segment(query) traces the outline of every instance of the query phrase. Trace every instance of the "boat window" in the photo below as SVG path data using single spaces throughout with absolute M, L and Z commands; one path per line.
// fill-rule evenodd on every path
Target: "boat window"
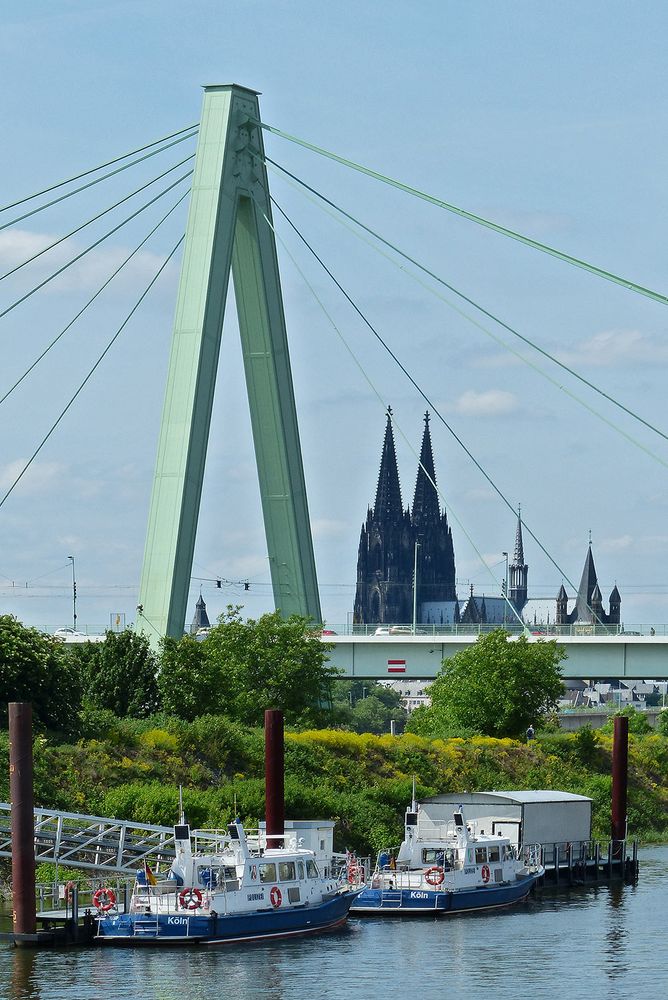
M 297 865 L 298 879 L 303 880 L 305 876 L 304 875 L 304 865 L 301 861 L 297 863 Z
M 289 887 L 287 891 L 288 893 L 288 901 L 291 903 L 300 903 L 300 891 L 299 887 Z
M 484 864 L 487 859 L 487 849 L 484 847 L 477 847 L 475 850 L 475 860 L 476 864 Z
M 294 881 L 296 877 L 295 870 L 295 862 L 280 862 L 278 867 L 279 869 L 279 877 L 280 881 Z
M 422 849 L 422 863 L 442 866 L 444 861 L 444 851 L 435 849 Z
M 491 862 L 498 862 L 500 859 L 500 850 L 499 846 L 490 846 L 488 849 L 488 860 Z
M 316 863 L 312 860 L 307 860 L 306 865 L 307 870 L 307 874 L 309 878 L 318 878 L 319 874 L 318 869 Z
M 273 863 L 264 863 L 259 865 L 260 873 L 260 883 L 277 882 L 276 873 L 276 865 Z
M 503 850 L 503 860 L 513 860 L 513 848 L 509 845 L 504 845 Z

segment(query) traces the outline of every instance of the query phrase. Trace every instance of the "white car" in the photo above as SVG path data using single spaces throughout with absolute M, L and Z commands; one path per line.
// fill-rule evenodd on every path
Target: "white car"
M 65 643 L 98 642 L 104 641 L 105 635 L 88 635 L 77 631 L 72 628 L 66 627 L 58 628 L 54 633 L 54 638 Z

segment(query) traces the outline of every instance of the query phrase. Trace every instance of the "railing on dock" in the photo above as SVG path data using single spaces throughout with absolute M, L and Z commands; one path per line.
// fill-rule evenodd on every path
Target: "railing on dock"
M 590 840 L 587 841 L 546 843 L 541 845 L 541 860 L 545 870 L 544 882 L 557 885 L 561 883 L 572 885 L 611 880 L 617 878 L 622 878 L 627 881 L 636 881 L 638 874 L 638 860 L 637 841 L 615 840 L 604 842 Z

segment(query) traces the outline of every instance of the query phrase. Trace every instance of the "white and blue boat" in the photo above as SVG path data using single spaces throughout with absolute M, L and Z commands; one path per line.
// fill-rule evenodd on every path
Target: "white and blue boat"
M 461 807 L 453 813 L 453 820 L 446 824 L 434 824 L 413 801 L 405 815 L 405 837 L 396 854 L 382 851 L 368 886 L 362 888 L 351 909 L 354 914 L 451 914 L 506 906 L 524 899 L 544 872 L 540 862 L 540 847 L 530 847 L 518 852 L 507 837 L 478 833 L 474 824 L 467 824 Z
M 116 899 L 111 890 L 99 889 L 94 898 L 98 911 L 98 939 L 104 943 L 123 945 L 156 944 L 191 944 L 214 945 L 311 934 L 335 929 L 346 921 L 350 907 L 360 890 L 318 869 L 314 852 L 301 847 L 294 834 L 268 837 L 264 834 L 248 835 L 239 820 L 229 824 L 227 833 L 215 831 L 193 831 L 183 822 L 175 826 L 176 857 L 166 877 L 157 877 L 148 869 L 138 873 L 127 912 L 116 910 Z

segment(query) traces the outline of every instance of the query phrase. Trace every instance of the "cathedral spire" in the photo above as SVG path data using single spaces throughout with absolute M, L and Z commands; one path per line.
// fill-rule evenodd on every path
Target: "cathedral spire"
M 374 515 L 376 519 L 383 519 L 389 522 L 397 522 L 401 519 L 403 512 L 391 416 L 393 411 L 388 406 L 386 427 L 374 509 Z
M 524 562 L 523 541 L 522 532 L 521 509 L 518 506 L 518 516 L 516 534 L 513 561 L 514 565 L 518 566 L 522 566 Z
M 429 425 L 429 413 L 425 412 L 424 421 L 425 425 L 424 429 L 412 511 L 412 524 L 418 531 L 429 525 L 433 526 L 438 524 L 440 519 L 440 508 L 438 496 L 435 486 L 436 480 L 431 439 Z

